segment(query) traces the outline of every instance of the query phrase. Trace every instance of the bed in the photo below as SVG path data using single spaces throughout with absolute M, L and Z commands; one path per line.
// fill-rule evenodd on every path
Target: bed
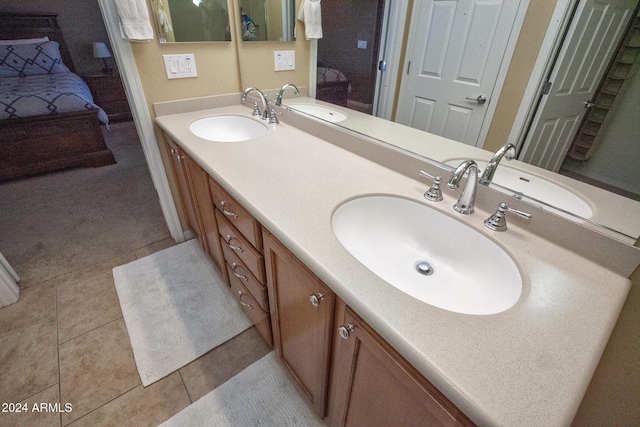
M 347 106 L 347 102 L 350 91 L 350 83 L 344 73 L 334 68 L 322 66 L 320 63 L 317 68 L 316 98 L 320 100 L 334 104 L 334 105 Z
M 97 167 L 116 163 L 113 155 L 106 145 L 100 126 L 108 120 L 103 110 L 95 104 L 86 83 L 75 73 L 75 69 L 56 19 L 56 15 L 34 15 L 0 14 L 0 126 L 0 181 L 8 180 L 70 167 Z

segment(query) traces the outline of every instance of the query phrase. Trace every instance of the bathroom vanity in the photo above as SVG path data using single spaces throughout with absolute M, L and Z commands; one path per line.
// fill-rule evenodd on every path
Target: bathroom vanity
M 317 415 L 329 425 L 571 425 L 631 286 L 628 277 L 640 262 L 638 249 L 515 199 L 508 202 L 515 208 L 533 213 L 530 220 L 512 216 L 506 232 L 491 231 L 482 224 L 508 196 L 491 188 L 478 186 L 474 215 L 459 215 L 451 209 L 461 192 L 444 190 L 443 201 L 432 203 L 422 197 L 432 183 L 418 176 L 420 169 L 441 176 L 448 172 L 424 158 L 391 148 L 375 140 L 283 108 L 274 107 L 281 124 L 268 125 L 251 115 L 251 103 L 240 105 L 240 95 L 156 104 L 156 123 L 163 132 L 190 227 L 267 343 L 271 344 Z M 427 206 L 493 243 L 515 263 L 521 282 L 521 293 L 512 306 L 494 314 L 484 315 L 458 313 L 423 302 L 389 284 L 359 261 L 338 241 L 331 223 L 335 212 L 348 202 L 373 195 L 395 197 Z M 219 142 L 198 137 L 188 129 L 194 121 L 212 116 L 241 116 L 266 127 L 266 133 L 249 140 Z M 443 251 L 432 256 L 465 263 L 464 251 Z

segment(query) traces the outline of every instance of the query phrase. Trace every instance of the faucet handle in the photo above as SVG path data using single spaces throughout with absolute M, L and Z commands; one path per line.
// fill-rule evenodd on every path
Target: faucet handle
M 283 114 L 282 112 L 278 112 L 274 109 L 272 108 L 270 112 L 269 119 L 269 124 L 279 124 L 279 121 L 277 117 L 278 115 L 282 115 Z
M 442 181 L 441 176 L 434 176 L 428 173 L 421 169 L 418 173 L 422 176 L 430 178 L 434 180 L 433 184 L 424 194 L 425 199 L 435 202 L 442 201 L 443 199 L 442 192 L 440 188 Z
M 525 218 L 529 219 L 533 216 L 529 213 L 525 212 L 511 208 L 504 202 L 499 204 L 496 213 L 491 216 L 484 221 L 485 226 L 490 229 L 496 231 L 504 231 L 507 229 L 506 216 L 505 218 L 506 212 L 510 212 Z
M 252 116 L 255 116 L 260 117 L 262 114 L 259 109 L 258 104 L 257 102 L 254 102 Z

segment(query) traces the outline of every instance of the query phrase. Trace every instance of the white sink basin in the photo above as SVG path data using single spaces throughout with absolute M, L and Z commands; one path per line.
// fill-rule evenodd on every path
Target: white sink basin
M 233 115 L 221 115 L 203 118 L 195 121 L 189 126 L 189 130 L 195 135 L 199 137 L 210 141 L 225 142 L 234 142 L 245 141 L 257 138 L 266 134 L 269 130 L 267 126 L 256 119 L 249 117 Z
M 511 168 L 507 160 L 503 159 L 498 166 L 495 173 L 492 181 L 505 187 L 566 211 L 586 219 L 592 218 L 593 213 L 591 207 L 580 197 L 568 189 L 562 186 L 549 181 L 543 178 L 512 167 Z M 463 159 L 446 160 L 446 164 L 454 167 L 458 166 Z M 486 168 L 487 163 L 479 160 L 475 160 L 481 170 Z
M 502 248 L 479 232 L 452 218 L 432 208 L 410 200 L 392 196 L 366 196 L 346 202 L 335 211 L 332 220 L 333 231 L 341 243 L 354 257 L 375 274 L 399 290 L 425 303 L 450 311 L 467 314 L 484 315 L 503 312 L 513 306 L 519 299 L 522 289 L 522 278 L 514 261 Z M 432 271 L 428 276 L 417 271 L 417 265 L 422 262 L 428 263 Z
M 321 106 L 309 104 L 294 104 L 292 105 L 287 105 L 291 108 L 330 122 L 335 123 L 345 120 L 347 116 L 340 112 L 332 109 Z

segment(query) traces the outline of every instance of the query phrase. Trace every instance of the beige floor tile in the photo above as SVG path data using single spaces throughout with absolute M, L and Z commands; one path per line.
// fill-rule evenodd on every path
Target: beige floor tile
M 122 317 L 120 306 L 114 283 L 112 272 L 108 271 L 87 280 L 58 286 L 57 292 L 58 328 L 58 338 L 60 344 L 78 336 Z
M 64 343 L 60 345 L 59 355 L 61 400 L 73 404 L 73 412 L 61 414 L 63 425 L 70 423 L 141 384 L 132 353 L 129 340 L 124 321 L 120 319 Z
M 0 424 L 4 427 L 22 427 L 26 426 L 33 427 L 56 427 L 60 426 L 60 411 L 65 409 L 64 404 L 60 404 L 58 383 L 31 397 L 20 402 L 20 408 L 24 410 L 26 404 L 26 411 L 20 412 L 0 413 Z
M 139 386 L 74 422 L 70 426 L 76 427 L 85 426 L 101 426 L 106 427 L 110 426 L 117 427 L 127 425 L 139 427 L 147 426 L 154 427 L 168 419 L 189 405 L 190 402 L 179 374 L 175 372 L 170 375 L 147 387 Z
M 58 382 L 58 352 L 55 322 L 44 321 L 35 325 L 27 327 L 13 333 L 0 338 L 0 366 L 2 370 L 0 377 L 0 402 L 19 402 L 49 387 Z
M 56 292 L 55 285 L 51 284 L 43 284 L 20 290 L 19 300 L 16 303 L 0 308 L 0 337 L 4 336 L 25 327 L 30 326 L 43 321 L 51 322 L 55 322 L 56 310 Z
M 253 327 L 214 349 L 179 370 L 192 403 L 196 401 L 265 355 L 271 350 L 264 342 L 254 327 Z
M 102 261 L 84 268 L 67 273 L 44 283 L 53 283 L 59 286 L 63 286 L 72 283 L 83 281 L 105 272 L 110 271 L 115 267 L 135 260 L 136 258 L 134 252 L 130 252 L 125 254 Z
M 168 238 L 144 247 L 139 249 L 135 251 L 135 255 L 138 259 L 152 254 L 159 251 L 176 245 L 176 241 L 172 238 Z

